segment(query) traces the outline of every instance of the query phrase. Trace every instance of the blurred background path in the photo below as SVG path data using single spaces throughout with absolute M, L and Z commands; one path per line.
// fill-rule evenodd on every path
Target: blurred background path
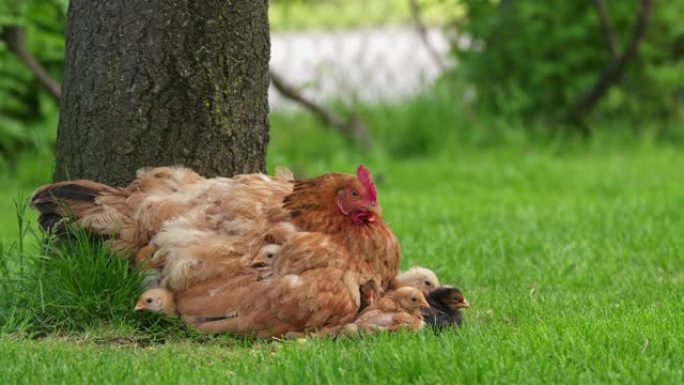
M 431 55 L 414 27 L 386 27 L 333 31 L 277 32 L 271 35 L 271 67 L 290 84 L 300 89 L 304 95 L 316 101 L 337 100 L 360 102 L 372 102 L 405 100 L 430 87 L 441 72 L 440 66 Z M 446 61 L 449 55 L 449 42 L 445 33 L 440 28 L 428 28 L 427 36 L 438 55 Z M 296 105 L 286 99 L 270 86 L 269 101 L 272 110 L 292 109 Z

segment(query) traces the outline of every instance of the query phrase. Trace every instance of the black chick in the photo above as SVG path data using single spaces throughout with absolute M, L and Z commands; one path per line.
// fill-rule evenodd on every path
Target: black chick
M 440 286 L 429 293 L 426 299 L 430 307 L 422 310 L 423 317 L 426 324 L 440 330 L 447 327 L 453 326 L 460 327 L 463 319 L 461 309 L 469 308 L 470 305 L 460 290 L 450 286 Z

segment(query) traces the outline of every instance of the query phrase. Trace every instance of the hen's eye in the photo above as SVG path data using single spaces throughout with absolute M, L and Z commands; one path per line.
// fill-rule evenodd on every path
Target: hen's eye
M 148 304 L 151 304 L 153 301 L 154 300 L 150 297 L 149 296 L 146 300 L 147 305 Z
M 274 253 L 270 253 L 270 252 L 266 254 L 266 257 L 270 259 L 274 257 Z
M 358 198 L 359 194 L 357 190 L 352 189 L 351 191 L 351 195 L 354 199 Z
M 425 281 L 425 285 L 427 286 L 431 286 L 432 285 L 430 281 Z
M 415 297 L 413 297 L 411 298 L 412 302 L 417 302 L 417 298 Z

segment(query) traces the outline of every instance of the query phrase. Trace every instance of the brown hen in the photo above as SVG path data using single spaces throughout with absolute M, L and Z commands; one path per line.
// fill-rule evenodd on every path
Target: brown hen
M 114 188 L 85 180 L 61 182 L 37 189 L 31 204 L 41 212 L 40 223 L 45 228 L 61 229 L 65 220 L 72 219 L 88 230 L 112 239 L 114 249 L 133 260 L 139 250 L 147 246 L 143 260 L 161 271 L 161 287 L 173 291 L 178 312 L 193 326 L 205 331 L 253 334 L 263 337 L 330 328 L 352 322 L 367 294 L 367 287 L 379 286 L 378 291 L 386 290 L 397 272 L 400 252 L 396 237 L 380 216 L 376 190 L 367 169 L 360 165 L 356 175 L 333 173 L 315 178 L 293 181 L 287 176 L 255 174 L 239 175 L 232 178 L 205 179 L 188 169 L 167 167 L 139 171 L 136 181 L 125 188 Z M 277 250 L 270 265 L 256 262 L 269 246 Z M 264 267 L 271 268 L 270 274 L 264 274 Z

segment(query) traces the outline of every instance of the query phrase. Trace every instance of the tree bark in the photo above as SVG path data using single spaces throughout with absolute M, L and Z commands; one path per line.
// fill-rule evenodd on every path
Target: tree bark
M 142 167 L 166 165 L 185 165 L 206 176 L 229 175 L 264 170 L 266 148 L 268 141 L 268 66 L 270 47 L 266 0 L 181 0 L 101 1 L 71 0 L 68 12 L 64 77 L 57 145 L 55 180 L 85 178 L 120 186 L 125 185 L 134 178 L 136 170 Z

